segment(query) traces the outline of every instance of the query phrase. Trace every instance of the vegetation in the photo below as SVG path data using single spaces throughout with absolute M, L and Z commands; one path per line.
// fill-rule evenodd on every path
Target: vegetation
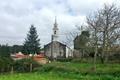
M 12 53 L 17 53 L 21 51 L 22 51 L 23 47 L 22 45 L 16 45 L 10 46 L 7 44 L 5 45 L 0 45 L 0 56 L 5 57 L 9 57 L 11 53 L 14 54 Z
M 9 57 L 10 55 L 10 48 L 7 44 L 5 45 L 0 45 L 0 56 Z
M 114 5 L 104 5 L 104 7 L 96 12 L 93 16 L 87 18 L 88 27 L 89 27 L 92 34 L 93 35 L 94 45 L 96 49 L 95 48 L 96 52 L 95 50 L 96 54 L 97 54 L 97 47 L 101 47 L 102 48 L 101 55 L 101 60 L 103 64 L 105 60 L 106 62 L 108 57 L 108 56 L 112 47 L 114 47 L 114 44 L 117 43 L 119 42 L 117 42 L 120 37 L 120 26 L 119 28 L 120 24 L 120 9 L 113 4 Z
M 98 64 L 96 65 L 97 69 L 97 72 L 95 73 L 93 72 L 91 66 L 93 65 L 90 63 L 80 63 L 64 62 L 52 62 L 54 63 L 44 65 L 41 67 L 37 68 L 37 70 L 35 72 L 31 73 L 26 73 L 20 74 L 22 73 L 13 74 L 7 75 L 9 74 L 4 75 L 0 75 L 0 80 L 22 80 L 20 79 L 29 80 L 27 79 L 32 80 L 39 80 L 37 79 L 42 80 L 119 80 L 120 78 L 120 64 Z
M 37 62 L 30 58 L 26 59 L 25 59 L 14 61 L 11 59 L 7 57 L 8 58 L 4 57 L 0 57 L 0 65 L 1 63 L 0 68 L 0 73 L 11 72 L 11 73 L 18 72 L 31 72 L 36 68 L 41 66 L 41 65 L 37 63 Z
M 11 70 L 11 66 L 13 62 L 13 60 L 12 59 L 8 57 L 2 57 L 4 56 L 0 57 L 0 73 L 2 73 L 7 72 Z
M 16 53 L 17 53 L 23 50 L 23 45 L 12 45 L 14 46 L 10 46 L 10 53 L 13 53 L 11 54 Z
M 24 53 L 28 54 L 32 54 L 39 53 L 40 49 L 40 45 L 36 29 L 32 24 L 26 38 L 23 46 L 16 45 L 12 46 L 4 45 L 0 45 L 0 71 L 1 75 L 0 76 L 0 80 L 34 80 L 39 80 L 37 79 L 44 80 L 120 80 L 120 45 L 118 42 L 120 39 L 120 32 L 119 34 L 120 28 L 120 10 L 114 5 L 106 5 L 101 9 L 97 11 L 92 17 L 87 17 L 87 21 L 89 32 L 88 30 L 82 31 L 80 35 L 76 37 L 74 41 L 75 41 L 74 45 L 77 50 L 82 52 L 83 53 L 82 58 L 82 60 L 77 58 L 67 58 L 69 59 L 64 58 L 60 58 L 56 59 L 56 62 L 53 62 L 49 64 L 41 65 L 37 63 L 31 58 L 14 61 L 9 57 L 11 53 L 15 53 L 23 50 Z M 84 54 L 88 54 L 87 56 L 83 56 Z M 108 61 L 107 64 L 103 62 Z M 9 74 L 10 71 L 13 74 Z M 100 63 L 100 59 L 101 61 L 103 63 Z
M 39 44 L 40 39 L 38 39 L 38 37 L 36 29 L 32 24 L 29 31 L 28 35 L 27 33 L 27 38 L 25 40 L 23 48 L 23 52 L 27 54 L 32 54 L 39 53 L 40 49 L 40 42 Z
M 39 64 L 31 58 L 27 58 L 29 59 L 24 59 L 16 61 L 13 63 L 13 71 L 16 72 L 32 72 L 35 68 L 40 67 L 40 64 Z

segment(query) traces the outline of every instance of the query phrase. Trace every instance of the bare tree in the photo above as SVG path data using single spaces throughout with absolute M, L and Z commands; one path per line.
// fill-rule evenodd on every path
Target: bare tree
M 107 59 L 107 56 L 105 55 L 108 55 L 109 50 L 112 45 L 117 41 L 120 35 L 120 9 L 115 6 L 114 4 L 110 5 L 106 5 L 106 3 L 103 8 L 103 9 L 98 10 L 92 17 L 87 17 L 87 22 L 89 27 L 93 30 L 94 30 L 95 35 L 96 37 L 95 41 L 97 40 L 96 44 L 97 46 L 97 42 L 101 44 L 100 46 L 102 47 L 101 61 L 104 63 L 104 59 L 108 60 Z
M 87 17 L 88 28 L 90 32 L 91 30 L 91 37 L 90 42 L 90 46 L 94 47 L 94 53 L 95 51 L 94 56 L 94 63 L 93 61 L 94 67 L 95 72 L 96 70 L 96 59 L 98 51 L 98 38 L 100 37 L 99 32 L 99 18 L 98 20 L 96 15 L 95 18 Z
M 62 43 L 63 43 L 70 47 L 71 46 L 73 46 L 73 42 L 75 38 L 79 33 L 79 30 L 76 28 L 70 31 L 65 32 L 67 33 L 59 34 L 65 37 L 64 38 L 62 41 Z
M 81 26 L 75 25 L 75 29 L 70 31 L 65 34 L 65 40 L 62 42 L 69 46 L 74 44 L 73 43 L 73 42 L 75 38 L 79 35 L 80 35 L 83 30 L 88 29 L 86 27 L 88 26 L 83 25 Z

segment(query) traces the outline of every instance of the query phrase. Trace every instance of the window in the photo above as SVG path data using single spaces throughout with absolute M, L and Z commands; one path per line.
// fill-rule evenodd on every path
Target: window
M 56 34 L 56 31 L 54 31 L 54 34 Z

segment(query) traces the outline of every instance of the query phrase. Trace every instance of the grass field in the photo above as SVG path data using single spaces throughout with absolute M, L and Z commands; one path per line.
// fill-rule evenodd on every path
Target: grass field
M 42 67 L 38 69 L 34 72 L 32 73 L 20 73 L 8 74 L 0 75 L 0 80 L 120 80 L 120 64 L 97 64 L 97 68 L 96 72 L 93 72 L 92 67 L 94 65 L 87 63 L 78 63 L 62 62 L 56 62 L 49 64 L 45 65 Z

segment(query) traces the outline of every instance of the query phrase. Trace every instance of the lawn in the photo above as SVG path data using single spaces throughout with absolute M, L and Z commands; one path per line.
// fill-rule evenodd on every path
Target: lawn
M 79 63 L 63 62 L 52 62 L 54 63 L 43 65 L 45 66 L 41 67 L 34 72 L 32 73 L 20 73 L 8 74 L 0 75 L 0 80 L 120 80 L 120 64 L 97 64 L 97 68 L 96 72 L 93 72 L 92 67 L 93 65 L 89 63 Z

